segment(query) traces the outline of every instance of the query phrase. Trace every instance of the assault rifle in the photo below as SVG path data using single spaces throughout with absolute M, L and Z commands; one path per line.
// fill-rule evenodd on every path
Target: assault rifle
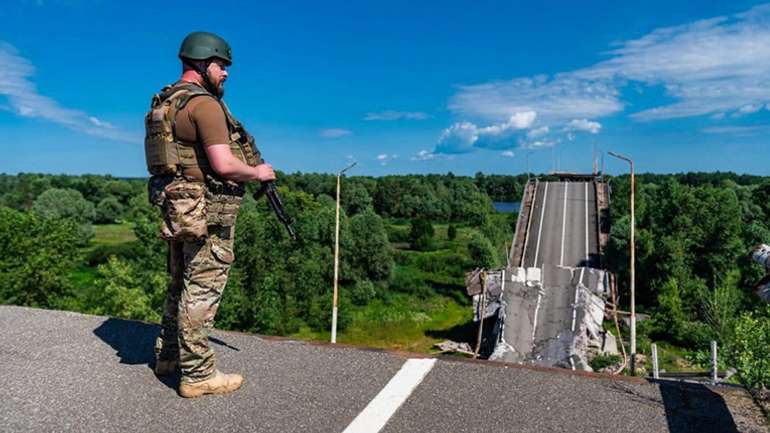
M 268 203 L 270 207 L 276 215 L 279 221 L 284 224 L 292 240 L 297 241 L 297 236 L 292 226 L 292 222 L 289 216 L 286 214 L 276 186 L 275 181 L 268 181 L 266 182 L 262 182 L 261 188 L 254 193 L 253 198 L 258 201 L 263 195 L 267 197 Z

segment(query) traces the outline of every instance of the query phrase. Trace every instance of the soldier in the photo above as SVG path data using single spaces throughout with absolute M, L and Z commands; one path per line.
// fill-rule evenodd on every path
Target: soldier
M 153 97 L 151 108 L 145 119 L 146 128 L 145 149 L 148 169 L 151 175 L 149 184 L 150 200 L 161 209 L 163 217 L 161 236 L 168 241 L 168 268 L 171 278 L 165 302 L 161 333 L 157 340 L 155 373 L 160 376 L 172 374 L 179 368 L 182 376 L 179 390 L 180 396 L 189 397 L 232 392 L 241 386 L 244 378 L 237 374 L 224 374 L 216 369 L 214 353 L 208 342 L 208 331 L 212 325 L 234 256 L 233 251 L 234 224 L 247 181 L 269 181 L 275 179 L 275 174 L 270 164 L 263 164 L 252 138 L 232 115 L 222 100 L 228 67 L 232 60 L 230 46 L 219 36 L 204 32 L 193 32 L 183 40 L 179 53 L 183 68 L 181 79 Z

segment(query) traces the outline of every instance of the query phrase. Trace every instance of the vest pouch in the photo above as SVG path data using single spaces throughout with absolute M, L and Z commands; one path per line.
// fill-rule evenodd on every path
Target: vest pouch
M 219 180 L 208 174 L 206 178 L 207 189 L 206 194 L 206 203 L 208 211 L 207 217 L 209 225 L 215 225 L 225 227 L 229 227 L 235 225 L 237 216 L 245 190 L 244 184 L 235 182 Z
M 208 233 L 207 223 L 206 188 L 204 183 L 181 180 L 170 183 L 164 190 L 165 199 L 164 204 L 164 218 L 161 237 L 168 240 L 183 241 L 193 241 L 206 237 Z

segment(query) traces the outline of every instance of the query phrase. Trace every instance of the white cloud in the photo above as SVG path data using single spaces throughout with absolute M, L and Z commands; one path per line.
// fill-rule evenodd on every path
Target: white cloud
M 533 111 L 515 112 L 503 123 L 480 127 L 470 122 L 463 122 L 457 123 L 444 130 L 439 139 L 435 152 L 445 154 L 457 154 L 470 152 L 478 148 L 497 149 L 514 147 L 516 143 L 516 132 L 531 127 L 538 115 Z
M 767 134 L 770 130 L 770 125 L 752 125 L 748 126 L 740 125 L 726 125 L 724 126 L 717 126 L 707 127 L 702 130 L 704 133 L 713 134 L 728 134 L 738 136 L 750 136 L 760 134 L 758 133 Z
M 573 73 L 578 77 L 593 79 L 618 79 L 642 82 L 651 85 L 663 85 L 668 95 L 674 98 L 676 102 L 636 112 L 631 116 L 640 120 L 649 120 L 695 116 L 737 111 L 745 107 L 764 104 L 770 101 L 770 6 L 762 5 L 738 15 L 716 17 L 678 26 L 657 29 L 639 39 L 624 42 L 620 47 L 610 52 L 611 58 L 584 70 Z
M 552 147 L 560 143 L 562 141 L 559 139 L 540 139 L 542 140 L 526 141 L 521 143 L 521 147 L 525 149 L 533 149 L 533 150 Z
M 628 104 L 622 98 L 621 89 L 630 85 L 642 93 L 648 88 L 662 88 L 670 101 L 651 107 L 643 107 L 629 114 L 632 119 L 646 121 L 706 115 L 718 121 L 728 114 L 734 116 L 750 115 L 764 107 L 770 110 L 770 4 L 755 7 L 744 13 L 702 20 L 682 25 L 656 29 L 640 38 L 621 42 L 605 54 L 608 58 L 584 69 L 560 72 L 550 76 L 543 75 L 462 86 L 450 100 L 449 108 L 460 121 L 443 132 L 434 151 L 457 150 L 467 152 L 483 146 L 482 135 L 467 126 L 486 123 L 495 125 L 507 122 L 512 114 L 530 111 L 537 114 L 537 122 L 532 123 L 520 144 L 526 147 L 547 143 L 554 140 L 545 137 L 558 133 L 571 140 L 576 132 L 599 133 L 601 126 L 597 119 L 622 113 Z M 454 137 L 456 146 L 447 146 L 448 135 Z
M 89 116 L 88 119 L 94 126 L 107 128 L 108 129 L 113 129 L 114 127 L 113 125 L 108 122 L 103 121 L 93 116 Z
M 567 124 L 568 129 L 572 131 L 581 131 L 588 132 L 592 134 L 597 134 L 601 128 L 601 124 L 597 122 L 586 119 L 574 119 Z
M 114 140 L 135 143 L 141 142 L 141 137 L 137 134 L 124 131 L 79 110 L 63 107 L 54 99 L 40 94 L 31 78 L 35 73 L 35 68 L 29 60 L 21 56 L 13 46 L 0 40 L 0 66 L 4 72 L 0 75 L 0 95 L 6 96 L 8 105 L 3 107 L 4 110 L 10 111 L 24 117 L 37 118 L 53 122 L 73 130 L 94 136 Z
M 392 155 L 386 154 L 379 154 L 376 158 L 380 163 L 381 166 L 385 166 L 390 162 L 398 158 L 398 154 L 390 154 Z
M 411 157 L 410 160 L 415 161 L 421 161 L 434 159 L 437 155 L 434 153 L 427 150 L 420 150 L 417 154 Z
M 352 131 L 346 129 L 336 128 L 330 128 L 319 131 L 320 136 L 326 138 L 338 138 L 352 135 Z
M 532 139 L 540 137 L 547 135 L 550 131 L 550 128 L 547 126 L 543 126 L 543 127 L 532 129 L 527 132 L 527 137 Z
M 408 112 L 389 110 L 378 112 L 370 112 L 365 115 L 364 120 L 371 121 L 392 121 L 405 119 L 406 120 L 424 120 L 430 117 L 427 113 L 421 112 Z
M 594 118 L 616 113 L 623 108 L 617 89 L 607 82 L 577 79 L 564 73 L 551 78 L 541 76 L 515 79 L 461 87 L 459 92 L 452 97 L 449 107 L 456 115 L 496 122 L 509 119 L 512 114 L 531 111 L 537 113 L 538 121 L 546 125 L 568 121 L 575 118 Z
M 508 151 L 504 151 L 500 153 L 500 155 L 505 157 L 512 158 L 515 156 L 514 152 L 509 150 Z

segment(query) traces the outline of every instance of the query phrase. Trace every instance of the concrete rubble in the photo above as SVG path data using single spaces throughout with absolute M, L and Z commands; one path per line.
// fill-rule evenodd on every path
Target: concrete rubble
M 571 268 L 546 265 L 543 269 L 515 267 L 482 272 L 478 270 L 471 273 L 466 281 L 468 293 L 473 297 L 474 321 L 484 320 L 484 336 L 481 354 L 491 360 L 552 366 L 590 371 L 590 359 L 597 354 L 618 354 L 615 336 L 603 330 L 605 303 L 609 293 L 607 273 L 603 270 L 591 268 Z M 550 317 L 539 316 L 540 306 L 549 303 Z M 556 291 L 574 293 L 574 296 L 555 296 Z M 569 304 L 559 305 L 558 301 L 565 298 L 573 299 Z

